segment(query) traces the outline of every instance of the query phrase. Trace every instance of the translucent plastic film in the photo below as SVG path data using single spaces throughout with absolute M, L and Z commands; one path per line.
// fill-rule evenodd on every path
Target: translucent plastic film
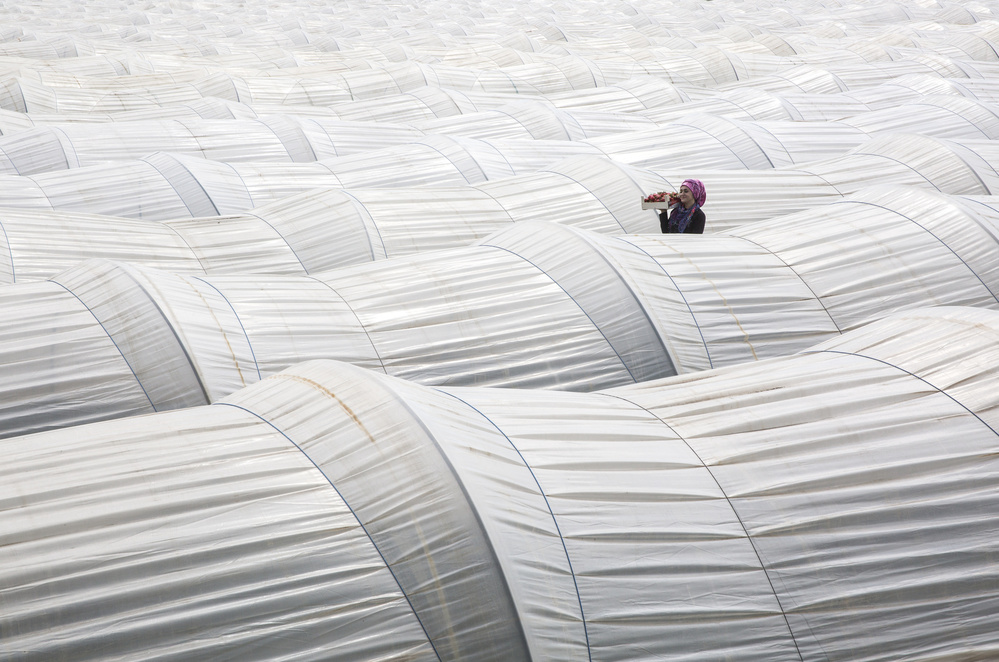
M 481 659 L 636 659 L 647 655 L 764 660 L 907 658 L 960 650 L 992 651 L 995 627 L 995 464 L 999 312 L 940 307 L 887 318 L 801 354 L 587 394 L 422 386 L 328 360 L 300 364 L 209 406 L 6 440 L 9 472 L 0 487 L 17 504 L 1 512 L 5 636 L 0 645 L 39 658 L 68 654 L 78 658 L 168 656 L 185 644 L 207 657 L 308 657 L 322 646 L 335 646 L 345 659 L 460 659 L 468 649 Z

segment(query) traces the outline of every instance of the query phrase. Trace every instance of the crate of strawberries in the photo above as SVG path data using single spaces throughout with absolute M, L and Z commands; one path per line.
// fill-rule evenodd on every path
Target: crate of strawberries
M 642 209 L 666 209 L 675 204 L 679 201 L 676 192 L 656 192 L 642 198 Z

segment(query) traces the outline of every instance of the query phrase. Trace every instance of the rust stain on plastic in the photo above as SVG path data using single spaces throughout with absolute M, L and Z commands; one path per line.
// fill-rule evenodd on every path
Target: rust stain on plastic
M 376 444 L 375 438 L 367 429 L 350 407 L 336 396 L 332 391 L 321 384 L 310 379 L 296 375 L 288 374 L 279 374 L 270 376 L 268 379 L 288 379 L 302 383 L 311 387 L 322 393 L 335 402 L 351 419 L 355 424 L 367 437 L 372 444 Z

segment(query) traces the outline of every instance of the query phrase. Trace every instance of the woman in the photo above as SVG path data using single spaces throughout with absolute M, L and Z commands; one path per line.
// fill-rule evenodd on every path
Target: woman
M 706 217 L 701 208 L 706 200 L 706 194 L 704 186 L 700 180 L 688 179 L 683 181 L 677 195 L 678 203 L 670 207 L 668 217 L 665 210 L 659 210 L 661 229 L 662 233 L 690 233 L 703 234 Z

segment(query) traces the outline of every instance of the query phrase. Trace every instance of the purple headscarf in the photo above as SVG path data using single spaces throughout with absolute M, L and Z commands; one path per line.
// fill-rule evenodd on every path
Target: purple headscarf
M 697 207 L 702 207 L 706 200 L 706 193 L 704 185 L 700 180 L 694 179 L 687 179 L 682 182 L 682 186 L 687 186 L 694 198 Z
M 690 209 L 685 209 L 679 204 L 673 207 L 669 215 L 665 232 L 670 233 L 685 233 L 689 224 L 693 218 L 694 212 L 702 206 L 706 199 L 706 194 L 704 186 L 700 180 L 692 179 L 687 179 L 683 181 L 681 186 L 686 186 L 690 191 L 694 199 L 694 204 Z

